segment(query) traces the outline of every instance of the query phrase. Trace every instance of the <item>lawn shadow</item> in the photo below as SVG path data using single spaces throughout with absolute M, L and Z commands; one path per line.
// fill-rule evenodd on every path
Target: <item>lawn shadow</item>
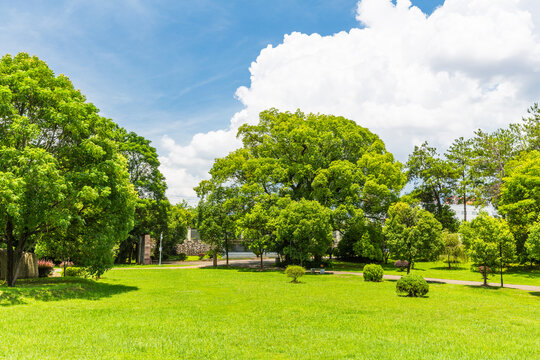
M 528 292 L 533 296 L 540 296 L 540 292 Z
M 283 272 L 285 269 L 274 267 L 265 267 L 262 269 L 258 268 L 260 267 L 247 266 L 229 265 L 230 266 L 224 265 L 218 265 L 216 268 L 211 265 L 207 266 L 201 267 L 198 269 L 207 270 L 234 270 L 240 272 Z
M 69 278 L 44 278 L 19 280 L 15 287 L 0 286 L 0 306 L 8 306 L 24 304 L 30 299 L 46 302 L 73 299 L 97 300 L 130 291 L 138 290 L 137 287 L 131 286 L 110 284 L 87 279 Z
M 464 270 L 468 270 L 468 268 L 464 267 L 456 267 L 448 268 L 448 266 L 439 266 L 437 267 L 431 267 L 430 269 L 436 270 L 451 271 L 459 271 L 459 270 L 463 271 Z

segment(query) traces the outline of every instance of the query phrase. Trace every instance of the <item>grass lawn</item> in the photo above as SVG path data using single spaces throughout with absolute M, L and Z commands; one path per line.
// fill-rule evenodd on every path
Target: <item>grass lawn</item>
M 415 268 L 410 271 L 416 273 L 424 277 L 435 278 L 474 281 L 483 281 L 482 275 L 478 272 L 471 271 L 471 264 L 467 263 L 457 264 L 452 264 L 452 269 L 448 269 L 448 264 L 440 261 L 435 262 L 421 262 L 415 264 Z M 540 286 L 540 269 L 531 269 L 526 266 L 514 266 L 503 272 L 503 277 L 504 283 L 511 284 L 534 285 Z M 365 264 L 354 263 L 352 262 L 334 261 L 333 266 L 333 270 L 350 271 L 362 271 Z M 385 274 L 401 275 L 405 275 L 407 271 L 401 271 L 393 266 L 394 261 L 389 261 L 388 265 L 382 264 Z M 500 274 L 496 273 L 488 277 L 488 282 L 500 282 Z
M 454 285 L 431 285 L 428 298 L 398 297 L 395 293 L 395 282 L 367 283 L 357 276 L 305 275 L 302 284 L 290 284 L 281 272 L 259 272 L 236 269 L 134 270 L 124 271 L 110 270 L 101 281 L 53 278 L 38 282 L 21 282 L 17 288 L 0 287 L 0 327 L 3 331 L 0 346 L 0 359 L 337 359 L 540 359 L 540 294 L 510 289 L 488 289 Z

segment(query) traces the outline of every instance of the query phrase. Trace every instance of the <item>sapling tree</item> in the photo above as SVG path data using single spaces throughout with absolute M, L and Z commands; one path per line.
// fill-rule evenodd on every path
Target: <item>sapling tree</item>
M 416 261 L 422 259 L 434 259 L 440 252 L 443 246 L 442 239 L 442 226 L 431 213 L 418 207 L 412 207 L 405 203 L 399 202 L 389 208 L 389 217 L 386 221 L 383 231 L 386 237 L 390 251 L 394 257 L 408 261 L 407 274 L 410 272 L 411 265 Z
M 503 268 L 513 261 L 515 257 L 515 243 L 514 238 L 505 220 L 492 217 L 482 211 L 476 218 L 469 222 L 464 222 L 460 227 L 460 233 L 468 253 L 474 264 L 483 268 L 482 274 L 484 281 L 484 285 L 487 286 L 487 267 L 493 268 L 498 267 L 500 271 L 501 288 L 503 285 Z

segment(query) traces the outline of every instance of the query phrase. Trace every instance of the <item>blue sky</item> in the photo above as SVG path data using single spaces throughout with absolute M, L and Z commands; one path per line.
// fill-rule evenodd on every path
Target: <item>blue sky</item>
M 284 35 L 294 31 L 311 34 L 329 35 L 359 26 L 355 16 L 357 0 L 265 0 L 226 1 L 218 0 L 180 1 L 126 1 L 48 1 L 0 2 L 0 52 L 13 54 L 22 51 L 37 55 L 48 63 L 57 74 L 66 74 L 103 112 L 123 126 L 152 140 L 159 150 L 159 141 L 165 133 L 179 144 L 188 143 L 194 133 L 227 127 L 232 115 L 243 107 L 234 97 L 235 90 L 241 85 L 250 86 L 249 65 L 268 44 L 276 45 L 282 42 Z M 417 0 L 412 2 L 428 14 L 443 1 L 437 0 Z

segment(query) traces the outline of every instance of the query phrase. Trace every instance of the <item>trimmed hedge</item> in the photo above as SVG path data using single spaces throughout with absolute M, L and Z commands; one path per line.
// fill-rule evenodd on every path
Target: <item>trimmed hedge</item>
M 411 297 L 415 297 L 424 296 L 428 293 L 429 289 L 429 285 L 421 276 L 414 274 L 410 274 L 403 277 L 397 281 L 396 288 L 396 292 L 401 295 L 406 295 Z
M 381 282 L 382 281 L 384 272 L 382 266 L 381 266 L 377 264 L 369 264 L 364 266 L 363 271 L 363 276 L 365 281 L 377 282 Z

